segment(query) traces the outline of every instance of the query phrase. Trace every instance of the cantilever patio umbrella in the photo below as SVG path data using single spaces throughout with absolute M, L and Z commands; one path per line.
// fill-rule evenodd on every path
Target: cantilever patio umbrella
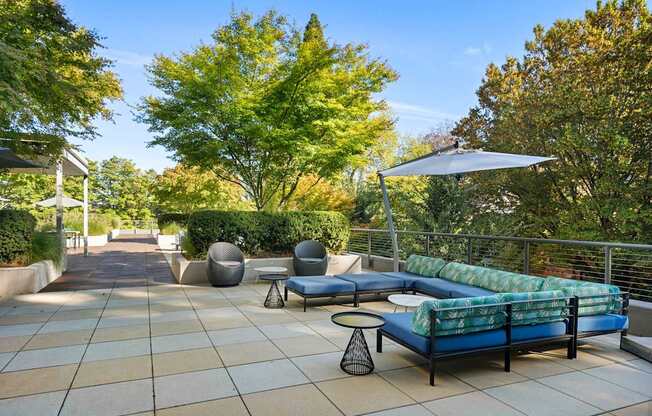
M 64 208 L 80 207 L 83 206 L 83 202 L 69 197 L 63 196 L 62 199 L 62 204 Z M 42 207 L 56 207 L 56 197 L 52 197 L 35 203 L 35 205 Z
M 521 167 L 525 167 L 556 159 L 552 157 L 545 157 L 489 152 L 485 152 L 481 150 L 461 149 L 456 141 L 454 145 L 444 148 L 425 156 L 395 166 L 378 172 L 380 184 L 383 195 L 383 199 L 393 251 L 393 268 L 395 272 L 399 270 L 399 259 L 398 244 L 390 205 L 384 178 L 391 176 L 416 176 L 453 175 L 478 171 Z
M 4 147 L 0 147 L 0 168 L 40 168 L 41 166 L 24 159 L 16 155 L 11 149 Z

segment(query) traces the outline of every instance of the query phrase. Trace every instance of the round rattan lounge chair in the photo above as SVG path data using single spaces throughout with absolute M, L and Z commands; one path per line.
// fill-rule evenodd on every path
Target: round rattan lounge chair
M 307 240 L 301 242 L 295 246 L 293 253 L 293 263 L 295 274 L 298 276 L 306 276 L 325 275 L 328 267 L 328 255 L 325 247 L 320 242 L 313 240 Z
M 244 256 L 240 249 L 234 245 L 226 242 L 218 242 L 211 245 L 208 251 L 208 279 L 211 284 L 218 287 L 238 285 L 243 279 L 245 268 Z

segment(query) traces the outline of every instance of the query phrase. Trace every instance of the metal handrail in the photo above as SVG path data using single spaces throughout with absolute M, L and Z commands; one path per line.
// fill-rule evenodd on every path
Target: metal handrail
M 399 257 L 414 253 L 444 257 L 448 259 L 527 274 L 546 276 L 550 275 L 590 281 L 601 281 L 619 286 L 623 291 L 631 293 L 634 299 L 652 301 L 652 245 L 641 244 L 503 236 L 446 233 L 405 230 L 396 231 L 399 248 Z M 362 228 L 352 228 L 348 251 L 366 255 L 370 261 L 369 268 L 373 268 L 372 264 L 375 258 L 382 257 L 387 258 L 392 256 L 391 240 L 387 229 Z

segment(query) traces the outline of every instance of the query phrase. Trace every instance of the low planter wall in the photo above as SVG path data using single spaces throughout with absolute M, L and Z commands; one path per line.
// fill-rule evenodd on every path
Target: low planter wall
M 178 283 L 189 284 L 197 284 L 208 283 L 207 273 L 206 275 L 207 263 L 205 260 L 188 260 L 180 253 L 174 253 L 171 259 L 171 267 L 174 275 Z M 291 257 L 276 257 L 274 258 L 249 258 L 245 259 L 245 274 L 242 282 L 248 282 L 255 281 L 257 274 L 254 269 L 258 267 L 273 266 L 278 266 L 287 268 L 290 276 L 294 275 L 294 271 Z M 329 255 L 329 262 L 327 272 L 329 275 L 349 273 L 359 273 L 362 269 L 362 263 L 359 255 L 351 254 L 344 254 L 342 255 Z
M 156 236 L 158 245 L 161 250 L 166 250 L 171 251 L 178 250 L 177 245 L 178 238 L 177 235 L 169 235 L 159 234 Z
M 61 269 L 54 264 L 51 260 L 44 260 L 25 267 L 0 268 L 0 301 L 3 301 L 15 295 L 31 293 L 36 293 L 53 281 L 62 275 Z
M 107 244 L 109 240 L 109 234 L 106 234 L 102 235 L 89 235 L 88 238 L 88 246 L 91 247 L 99 247 L 103 246 Z

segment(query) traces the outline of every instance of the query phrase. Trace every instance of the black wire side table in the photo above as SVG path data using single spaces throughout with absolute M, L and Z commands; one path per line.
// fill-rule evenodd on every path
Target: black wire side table
M 277 282 L 287 280 L 288 276 L 284 274 L 278 273 L 272 273 L 268 274 L 263 274 L 259 276 L 259 280 L 270 281 L 271 283 L 270 288 L 264 303 L 264 307 L 274 309 L 279 308 L 283 308 L 285 305 L 284 301 L 278 286 Z
M 340 366 L 342 370 L 351 375 L 366 375 L 372 372 L 375 368 L 363 331 L 365 329 L 375 329 L 381 327 L 386 323 L 383 317 L 372 313 L 352 311 L 354 312 L 343 312 L 335 314 L 331 316 L 331 321 L 337 325 L 348 328 L 354 329 L 353 333 L 350 339 L 341 361 Z

